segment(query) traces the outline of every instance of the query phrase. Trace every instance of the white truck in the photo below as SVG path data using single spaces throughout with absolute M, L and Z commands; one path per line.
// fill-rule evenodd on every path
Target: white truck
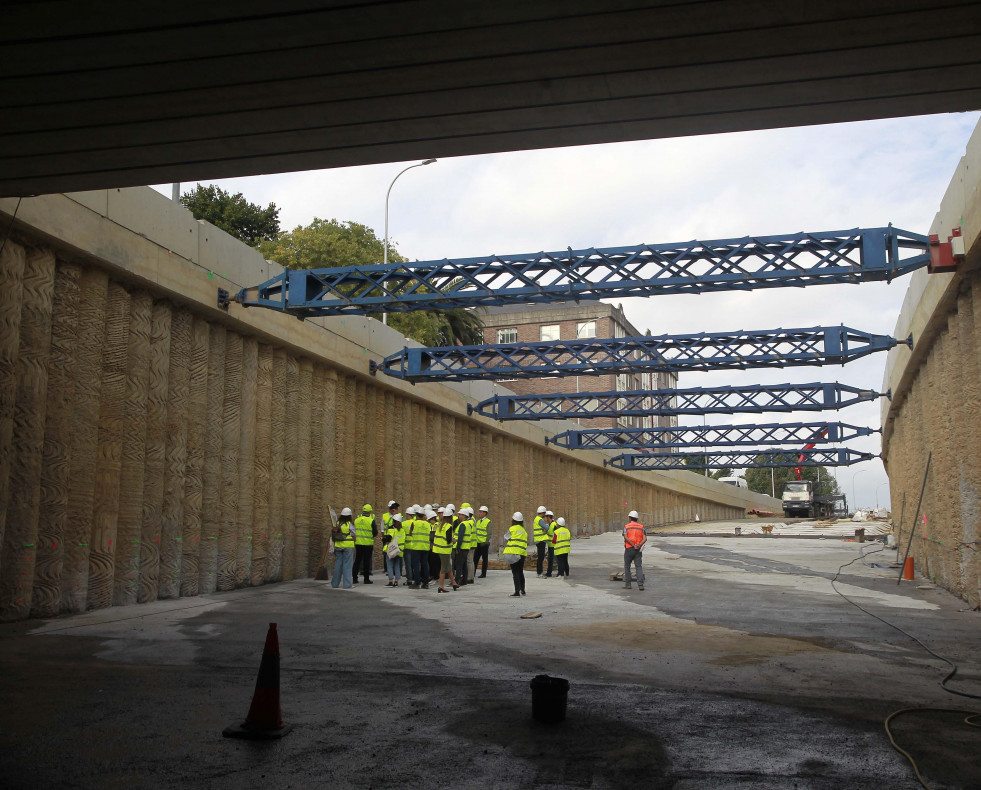
M 785 482 L 782 498 L 782 505 L 785 517 L 822 518 L 829 518 L 846 510 L 844 499 L 844 495 L 816 495 L 815 482 L 806 480 Z

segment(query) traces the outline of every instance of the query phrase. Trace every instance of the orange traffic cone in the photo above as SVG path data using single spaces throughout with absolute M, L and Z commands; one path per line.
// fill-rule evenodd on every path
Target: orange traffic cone
M 279 673 L 280 667 L 280 656 L 277 627 L 275 623 L 270 623 L 263 652 L 253 698 L 246 721 L 240 725 L 227 727 L 223 732 L 223 736 L 228 737 L 261 740 L 281 738 L 292 729 L 292 725 L 284 725 L 281 714 Z
M 914 580 L 914 561 L 913 557 L 907 557 L 904 564 L 903 573 L 903 580 Z

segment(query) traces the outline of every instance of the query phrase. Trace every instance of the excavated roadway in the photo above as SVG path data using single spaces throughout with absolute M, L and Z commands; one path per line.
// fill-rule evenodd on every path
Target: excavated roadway
M 345 591 L 311 580 L 0 626 L 0 773 L 6 788 L 474 787 L 573 788 L 895 788 L 919 787 L 904 759 L 891 749 L 881 723 L 892 710 L 920 706 L 981 710 L 981 704 L 948 695 L 937 685 L 945 668 L 906 637 L 849 605 L 831 589 L 830 577 L 864 548 L 869 562 L 891 563 L 896 552 L 844 541 L 654 536 L 644 556 L 649 581 L 644 592 L 608 580 L 623 556 L 616 534 L 573 542 L 572 580 L 527 578 L 527 597 L 510 599 L 510 573 L 499 571 L 450 596 L 376 584 Z M 843 569 L 840 589 L 869 610 L 907 629 L 961 666 L 954 687 L 981 694 L 981 616 L 941 589 L 919 589 L 924 580 L 896 586 L 896 571 L 858 562 Z M 933 788 L 981 788 L 981 730 L 968 729 L 956 714 L 920 713 L 896 721 L 897 738 L 914 753 Z M 254 743 L 222 739 L 221 729 L 242 720 L 249 704 L 268 622 L 277 622 L 282 650 L 282 703 L 285 719 L 296 727 L 282 742 Z M 567 721 L 551 728 L 531 722 L 529 681 L 540 672 L 567 677 L 571 683 Z

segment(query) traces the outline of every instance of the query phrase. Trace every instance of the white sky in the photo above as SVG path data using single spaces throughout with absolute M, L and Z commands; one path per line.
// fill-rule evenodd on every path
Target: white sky
M 437 163 L 405 173 L 391 191 L 390 236 L 394 247 L 411 259 L 422 260 L 582 248 L 882 226 L 891 223 L 905 230 L 926 233 L 980 115 L 978 112 L 440 159 Z M 622 300 L 628 317 L 639 329 L 659 334 L 840 325 L 891 335 L 906 288 L 905 278 L 893 283 Z M 261 206 L 275 201 L 284 231 L 310 222 L 315 217 L 362 222 L 383 236 L 385 193 L 392 178 L 409 162 L 210 181 Z M 681 387 L 836 380 L 870 389 L 881 387 L 885 354 L 876 354 L 842 367 L 683 374 Z M 836 470 L 838 480 L 850 503 L 865 507 L 888 502 L 887 476 L 879 459 Z M 798 422 L 836 419 L 855 425 L 879 428 L 879 403 L 869 403 L 834 412 L 742 416 L 732 420 L 709 418 L 713 422 Z M 878 453 L 879 435 L 851 441 L 848 447 Z M 169 196 L 170 184 L 155 187 Z

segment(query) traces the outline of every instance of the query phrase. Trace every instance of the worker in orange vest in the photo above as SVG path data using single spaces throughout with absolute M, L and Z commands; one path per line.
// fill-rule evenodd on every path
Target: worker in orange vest
M 635 575 L 639 590 L 643 591 L 645 579 L 642 566 L 642 551 L 646 541 L 646 534 L 645 527 L 638 522 L 639 514 L 633 509 L 628 515 L 630 521 L 623 527 L 622 534 L 625 542 L 624 563 L 624 588 L 631 589 L 631 563 L 635 568 Z

